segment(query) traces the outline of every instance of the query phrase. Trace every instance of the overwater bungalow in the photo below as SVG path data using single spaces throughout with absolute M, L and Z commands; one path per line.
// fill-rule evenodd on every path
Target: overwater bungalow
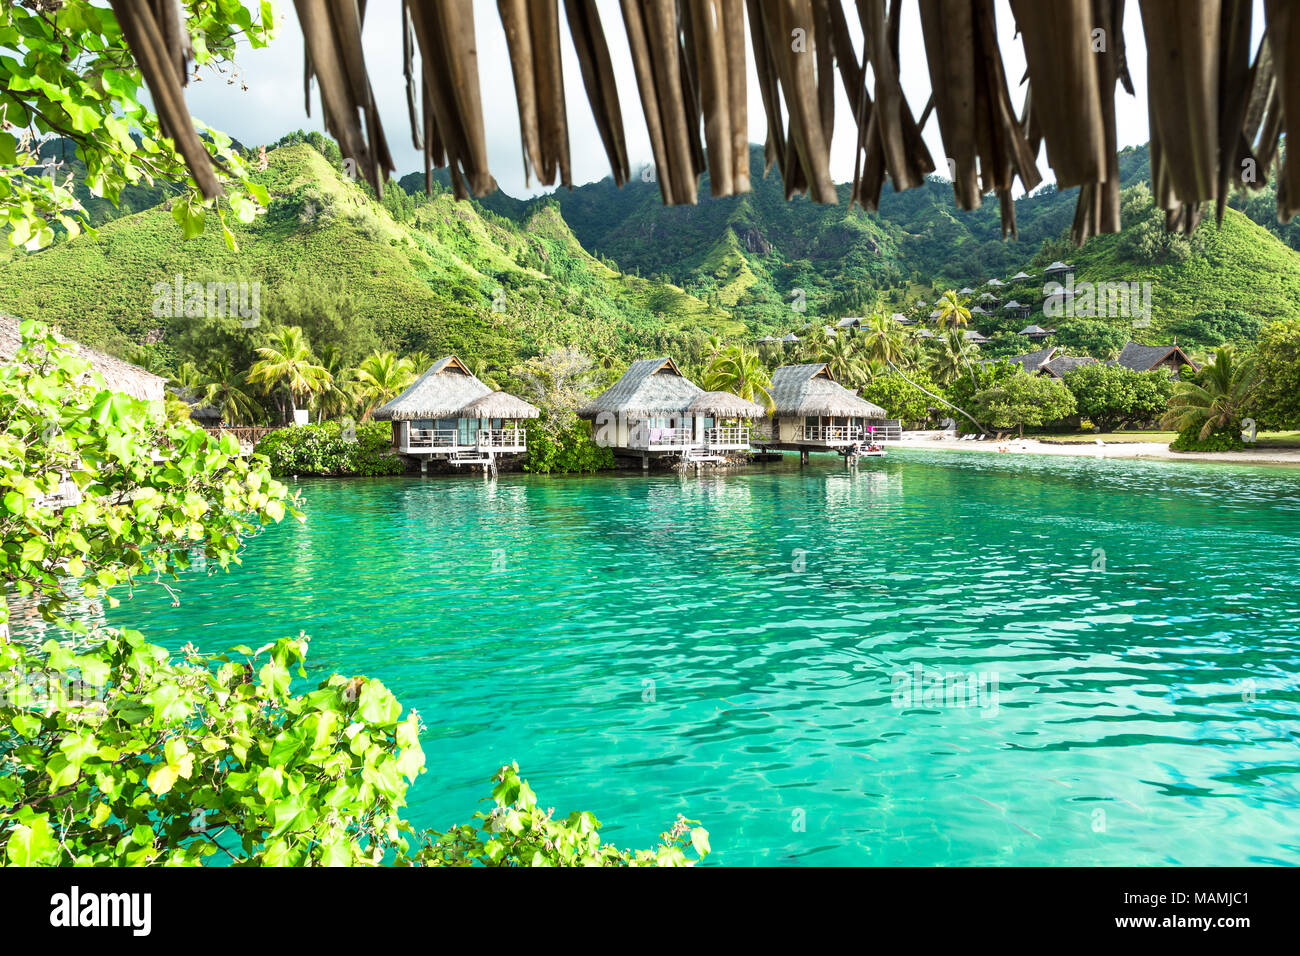
M 620 379 L 579 411 L 578 416 L 593 422 L 596 442 L 626 456 L 639 456 L 645 469 L 653 458 L 676 457 L 691 463 L 723 461 L 730 454 L 749 452 L 751 431 L 748 423 L 764 414 L 762 406 L 724 391 L 707 392 L 685 377 L 671 358 L 661 357 L 634 361 Z
M 526 437 L 522 421 L 539 417 L 540 409 L 523 400 L 501 391 L 494 391 L 482 382 L 455 356 L 446 356 L 438 361 L 398 396 L 377 409 L 374 418 L 392 422 L 394 451 L 419 460 L 422 473 L 431 459 L 438 458 L 456 466 L 480 466 L 487 470 L 494 467 L 500 456 L 523 454 L 526 450 Z
M 835 451 L 847 455 L 853 448 L 869 446 L 874 438 L 892 437 L 900 423 L 888 420 L 885 410 L 861 398 L 835 381 L 826 363 L 781 366 L 773 373 L 771 391 L 773 402 L 771 439 L 764 444 L 775 449 L 800 451 L 801 462 L 807 463 L 810 451 Z

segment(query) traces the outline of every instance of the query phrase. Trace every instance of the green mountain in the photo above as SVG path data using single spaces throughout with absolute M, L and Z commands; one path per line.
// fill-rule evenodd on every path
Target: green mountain
M 1163 235 L 1163 221 L 1142 189 L 1150 177 L 1148 149 L 1139 146 L 1120 152 L 1125 227 L 1121 235 L 1100 237 L 1078 251 L 1067 240 L 1078 191 L 1047 186 L 1015 202 L 1019 239 L 1003 240 L 996 201 L 970 213 L 957 210 L 949 182 L 933 176 L 920 188 L 896 194 L 887 188 L 877 214 L 846 206 L 847 187 L 842 187 L 839 206 L 819 206 L 802 199 L 786 204 L 778 177 L 756 178 L 751 195 L 717 200 L 707 197 L 707 180 L 699 207 L 663 207 L 655 183 L 635 180 L 619 191 L 607 180 L 553 196 L 584 246 L 632 270 L 656 274 L 730 310 L 757 331 L 792 329 L 811 319 L 827 320 L 873 308 L 902 310 L 919 299 L 932 301 L 943 288 L 980 287 L 990 278 L 1006 278 L 1023 270 L 1042 276 L 1042 267 L 1059 258 L 1076 265 L 1080 282 L 1153 282 L 1151 326 L 1133 331 L 1135 338 L 1158 336 L 1173 320 L 1207 310 L 1240 309 L 1263 318 L 1296 314 L 1300 259 L 1274 232 L 1256 225 L 1243 213 L 1229 209 L 1221 229 L 1209 222 L 1190 241 Z M 795 288 L 805 290 L 806 314 L 791 317 L 788 304 Z M 1041 283 L 1011 289 L 1022 301 L 1042 299 Z M 1268 202 L 1256 200 L 1250 210 L 1261 221 L 1275 225 Z M 761 169 L 761 149 L 753 147 L 752 164 Z M 989 321 L 986 332 L 997 332 L 1008 323 Z
M 885 192 L 879 213 L 784 198 L 778 176 L 757 177 L 750 195 L 713 200 L 705 180 L 697 207 L 664 207 L 652 177 L 637 175 L 620 190 L 609 179 L 525 201 L 497 192 L 478 201 L 455 202 L 441 170 L 427 196 L 422 174 L 410 174 L 386 190 L 382 203 L 342 174 L 336 145 L 316 134 L 290 134 L 271 153 L 262 180 L 274 198 L 267 213 L 249 225 L 233 224 L 240 251 L 229 252 L 216 229 L 183 243 L 160 191 L 128 190 L 119 209 L 100 202 L 90 208 L 100 233 L 0 261 L 0 310 L 45 319 L 85 342 L 166 367 L 174 366 L 176 343 L 194 330 L 153 313 L 154 285 L 181 275 L 187 280 L 260 282 L 264 320 L 303 325 L 315 342 L 338 343 L 350 361 L 376 347 L 439 354 L 452 351 L 504 367 L 554 346 L 574 345 L 611 365 L 650 351 L 694 353 L 708 332 L 742 340 L 878 309 L 924 313 L 940 292 L 1026 271 L 1037 275 L 1056 258 L 1074 263 L 1078 282 L 1150 283 L 1151 321 L 1115 316 L 1063 318 L 1041 314 L 1042 280 L 1011 287 L 1006 295 L 1036 306 L 1030 317 L 977 316 L 973 325 L 996 339 L 985 351 L 993 356 L 1024 350 L 1017 329 L 1029 322 L 1060 329 L 1055 343 L 1094 355 L 1115 350 L 1128 338 L 1208 346 L 1221 334 L 1250 338 L 1259 321 L 1300 314 L 1300 233 L 1273 222 L 1270 191 L 1235 198 L 1221 227 L 1207 221 L 1192 237 L 1169 236 L 1150 199 L 1148 150 L 1124 149 L 1120 158 L 1124 231 L 1074 250 L 1067 239 L 1077 191 L 1047 187 L 1016 201 L 1019 240 L 1003 240 L 995 201 L 969 213 L 955 209 L 950 184 L 938 177 L 907 193 Z M 1215 324 L 1191 322 L 1199 313 L 1227 311 L 1237 317 Z M 761 170 L 761 149 L 753 147 L 752 166 Z
M 184 323 L 155 315 L 156 284 L 175 281 L 260 283 L 262 321 L 300 323 L 318 338 L 341 339 L 352 360 L 374 347 L 442 354 L 450 351 L 504 365 L 551 347 L 573 345 L 597 355 L 629 356 L 649 343 L 712 330 L 727 335 L 743 331 L 724 313 L 666 283 L 624 274 L 582 249 L 553 203 L 533 203 L 517 222 L 435 190 L 435 195 L 411 197 L 394 188 L 380 205 L 312 146 L 297 143 L 270 152 L 268 169 L 257 175 L 273 197 L 268 211 L 249 225 L 230 223 L 240 248 L 230 251 L 215 228 L 184 242 L 165 203 L 103 222 L 96 236 L 83 236 L 37 253 L 16 255 L 0 266 L 0 311 L 51 322 L 76 339 L 130 353 L 143 345 L 163 368 L 173 364 L 172 342 Z

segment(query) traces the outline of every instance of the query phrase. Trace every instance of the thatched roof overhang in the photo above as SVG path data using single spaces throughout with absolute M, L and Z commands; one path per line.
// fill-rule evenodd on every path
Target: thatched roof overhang
M 1059 188 L 1081 187 L 1071 233 L 1076 242 L 1120 229 L 1116 95 L 1133 92 L 1125 43 L 1145 39 L 1153 192 L 1171 230 L 1191 231 L 1211 203 L 1219 218 L 1245 167 L 1257 172 L 1246 188 L 1263 189 L 1278 164 L 1277 214 L 1284 223 L 1300 210 L 1300 159 L 1293 153 L 1277 164 L 1281 139 L 1300 132 L 1300 4 L 1271 0 L 1263 5 L 1263 30 L 1254 30 L 1255 4 L 1142 0 L 1142 37 L 1126 36 L 1118 4 L 1093 0 L 1011 0 L 1016 40 L 1023 47 L 1027 90 L 1020 110 L 1012 103 L 993 0 L 954 3 L 920 0 L 920 28 L 931 81 L 930 105 L 917 117 L 902 88 L 896 4 L 860 3 L 846 12 L 844 0 L 674 5 L 663 0 L 623 0 L 620 32 L 591 0 L 564 3 L 583 85 L 617 186 L 629 180 L 629 161 L 609 39 L 623 33 L 634 72 L 663 200 L 668 204 L 694 204 L 705 171 L 715 197 L 746 193 L 752 184 L 747 141 L 750 56 L 767 122 L 767 162 L 778 167 L 788 199 L 803 192 L 820 203 L 840 201 L 829 171 L 834 111 L 827 108 L 842 83 L 860 133 L 850 200 L 874 211 L 887 180 L 896 191 L 919 187 L 936 167 L 921 133 L 932 114 L 939 128 L 961 209 L 977 208 L 990 190 L 999 197 L 1004 235 L 1016 233 L 1013 189 L 1037 186 L 1042 146 Z M 482 195 L 496 188 L 488 163 L 472 0 L 405 4 L 401 25 L 412 140 L 425 153 L 426 167 L 447 166 L 457 196 Z M 366 5 L 295 0 L 309 70 L 321 93 L 325 127 L 378 192 L 393 165 L 368 74 L 361 37 Z M 503 0 L 498 6 L 509 50 L 526 164 L 544 185 L 571 183 L 561 44 L 554 3 L 536 19 L 522 0 Z M 216 199 L 224 190 L 184 103 L 192 41 L 175 28 L 168 3 L 109 0 L 160 117 L 204 195 Z M 856 45 L 849 17 L 859 20 L 862 42 Z

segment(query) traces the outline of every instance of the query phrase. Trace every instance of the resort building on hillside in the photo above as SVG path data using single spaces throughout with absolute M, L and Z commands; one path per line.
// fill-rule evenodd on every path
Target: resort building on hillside
M 855 446 L 861 446 L 899 435 L 899 422 L 888 420 L 885 410 L 861 398 L 836 382 L 825 363 L 779 367 L 773 374 L 771 392 L 773 402 L 771 438 L 763 443 L 768 448 L 800 451 L 801 462 L 806 463 L 810 451 L 834 451 L 846 453 Z
M 1044 272 L 1044 284 L 1055 282 L 1064 284 L 1069 276 L 1073 275 L 1075 267 L 1058 260 L 1049 265 Z
M 1045 329 L 1035 324 L 1031 324 L 1017 333 L 1033 341 L 1040 341 L 1048 337 L 1054 333 L 1056 329 Z
M 671 357 L 663 357 L 634 361 L 620 379 L 579 411 L 578 416 L 592 422 L 595 442 L 620 454 L 640 457 L 643 468 L 648 468 L 652 458 L 676 457 L 688 462 L 719 462 L 728 455 L 750 451 L 751 421 L 764 415 L 764 407 L 727 392 L 707 392 L 685 377 Z
M 1118 356 L 1116 364 L 1138 371 L 1148 371 L 1161 368 L 1176 376 L 1183 365 L 1190 366 L 1194 372 L 1200 369 L 1177 345 L 1167 346 L 1156 346 L 1142 345 L 1129 341 Z
M 1012 358 L 1007 361 L 1020 365 L 1029 374 L 1039 374 L 1054 378 L 1061 379 L 1069 371 L 1080 366 L 1099 363 L 1097 359 L 1090 356 L 1070 356 L 1059 353 L 1058 347 L 1050 347 Z
M 458 466 L 475 465 L 491 469 L 499 456 L 520 454 L 526 451 L 526 437 L 522 421 L 539 417 L 539 408 L 502 391 L 494 391 L 474 376 L 456 356 L 448 356 L 439 360 L 402 393 L 376 410 L 373 417 L 392 422 L 394 451 L 418 459 L 423 472 L 431 458 L 439 458 Z
M 1022 304 L 1013 298 L 1002 306 L 1002 310 L 1017 318 L 1027 319 L 1031 312 L 1032 307 L 1028 304 Z

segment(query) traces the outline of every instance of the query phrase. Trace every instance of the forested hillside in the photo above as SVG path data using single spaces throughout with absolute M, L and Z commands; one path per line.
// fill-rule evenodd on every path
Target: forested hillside
M 1300 254 L 1288 245 L 1294 233 L 1272 220 L 1271 192 L 1238 197 L 1219 228 L 1210 219 L 1191 237 L 1169 236 L 1150 200 L 1148 151 L 1143 147 L 1122 151 L 1124 231 L 1074 250 L 1067 238 L 1076 192 L 1047 187 L 1016 202 L 1019 240 L 1002 240 L 996 202 L 968 214 L 955 209 L 949 184 L 935 176 L 920 189 L 884 195 L 879 213 L 784 198 L 779 177 L 755 175 L 752 194 L 714 201 L 704 180 L 699 206 L 664 207 L 650 170 L 639 170 L 622 190 L 608 179 L 524 202 L 500 192 L 471 202 L 454 202 L 441 172 L 429 197 L 421 173 L 391 183 L 382 202 L 345 176 L 336 145 L 316 134 L 291 134 L 269 153 L 260 179 L 273 196 L 268 212 L 248 224 L 229 222 L 239 250 L 229 249 L 216 228 L 184 241 L 160 189 L 129 188 L 119 209 L 84 194 L 98 231 L 32 255 L 11 251 L 0 269 L 0 310 L 55 322 L 68 334 L 164 369 L 173 366 L 175 341 L 189 333 L 186 320 L 160 320 L 152 308 L 154 284 L 171 280 L 260 282 L 263 321 L 302 326 L 313 342 L 336 344 L 350 360 L 377 348 L 433 354 L 455 351 L 504 367 L 551 348 L 572 345 L 612 366 L 649 351 L 693 350 L 710 333 L 739 342 L 877 310 L 925 312 L 941 291 L 1041 269 L 1056 258 L 1073 263 L 1079 282 L 1151 282 L 1151 321 L 1104 315 L 1057 320 L 1041 313 L 1042 282 L 1020 283 L 1006 294 L 1036 306 L 1028 321 L 1061 329 L 1060 343 L 1078 352 L 1112 352 L 1127 340 L 1160 341 L 1176 335 L 1193 346 L 1217 344 L 1221 330 L 1198 337 L 1195 315 L 1225 309 L 1261 320 L 1298 315 Z M 1012 354 L 1025 343 L 1014 334 L 1025 321 L 996 313 L 971 323 L 995 339 L 989 354 Z M 77 161 L 51 146 L 46 153 L 64 157 L 75 176 Z M 761 149 L 752 147 L 752 168 L 761 171 Z

